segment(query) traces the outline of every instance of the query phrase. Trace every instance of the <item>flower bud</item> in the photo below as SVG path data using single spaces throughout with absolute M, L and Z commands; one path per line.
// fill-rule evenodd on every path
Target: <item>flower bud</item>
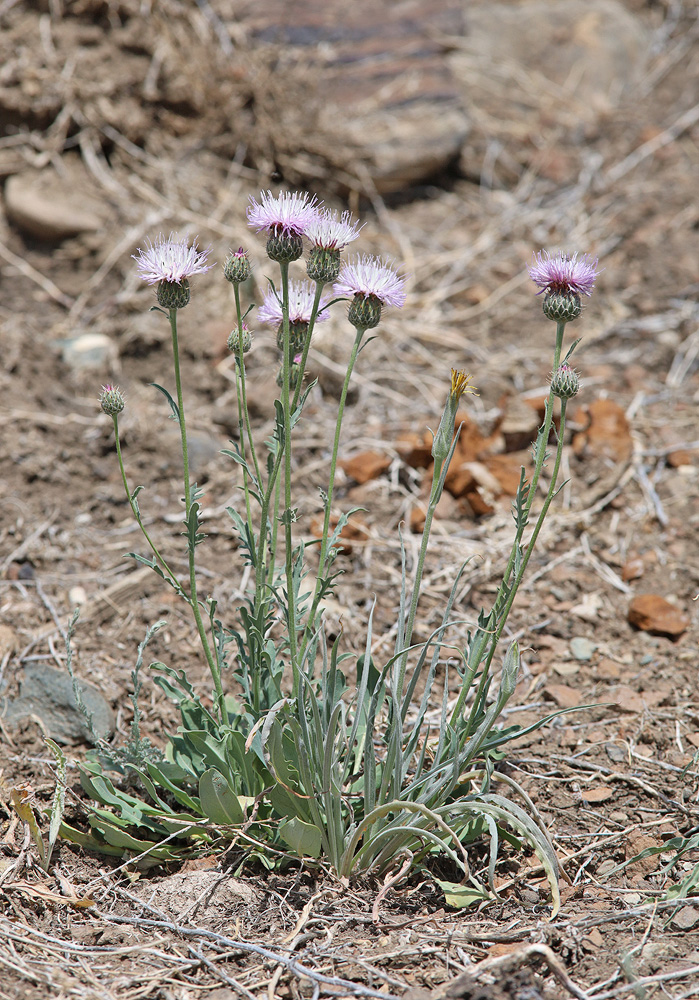
M 314 247 L 310 253 L 307 265 L 307 273 L 310 279 L 317 282 L 327 283 L 334 282 L 338 277 L 341 265 L 340 249 L 332 248 Z
M 571 322 L 580 316 L 582 309 L 580 296 L 576 292 L 566 291 L 552 291 L 545 294 L 543 302 L 543 312 L 546 317 L 557 322 Z
M 190 285 L 188 279 L 182 279 L 180 282 L 163 280 L 158 283 L 157 292 L 157 299 L 158 303 L 162 308 L 169 309 L 182 309 L 189 303 L 191 295 L 190 290 Z
M 99 399 L 100 405 L 103 412 L 113 417 L 123 411 L 125 404 L 125 400 L 122 392 L 118 387 L 109 384 L 102 386 L 102 389 Z
M 295 390 L 300 380 L 304 379 L 305 373 L 301 365 L 301 355 L 299 354 L 294 356 L 293 360 L 289 370 L 289 386 L 291 391 Z M 283 368 L 281 368 L 278 373 L 276 381 L 278 386 L 281 388 L 283 387 Z
M 224 265 L 224 275 L 226 279 L 233 284 L 240 284 L 246 281 L 250 277 L 251 271 L 251 266 L 246 251 L 241 247 L 235 252 L 230 254 Z
M 272 232 L 267 240 L 266 249 L 267 254 L 270 259 L 280 263 L 288 263 L 299 259 L 303 253 L 303 240 L 301 235 L 292 231 L 276 233 Z
M 241 331 L 237 328 L 231 331 L 227 340 L 227 346 L 229 350 L 237 355 L 241 345 L 243 354 L 247 353 L 251 349 L 252 343 L 252 337 L 250 331 L 244 322 Z
M 355 294 L 354 298 L 349 307 L 348 317 L 350 324 L 359 330 L 365 330 L 372 329 L 378 326 L 380 321 L 382 305 L 381 301 L 376 295 L 368 294 L 370 295 Z
M 564 362 L 551 376 L 551 390 L 554 395 L 561 399 L 569 399 L 573 397 L 578 393 L 580 386 L 580 380 L 577 372 Z
M 303 320 L 289 322 L 289 347 L 290 359 L 293 360 L 296 355 L 300 356 L 304 349 L 309 328 L 309 323 Z M 277 345 L 280 351 L 283 351 L 284 343 L 284 325 L 282 321 L 278 327 L 277 338 Z

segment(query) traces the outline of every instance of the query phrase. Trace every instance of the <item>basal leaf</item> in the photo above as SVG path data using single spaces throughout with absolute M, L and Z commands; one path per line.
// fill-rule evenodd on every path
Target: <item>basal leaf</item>
M 493 899 L 493 895 L 486 890 L 470 885 L 465 885 L 435 878 L 436 884 L 440 886 L 444 893 L 447 905 L 457 908 L 467 908 L 475 905 Z
M 282 838 L 299 857 L 319 858 L 321 851 L 321 834 L 317 827 L 304 821 L 297 817 L 293 817 L 281 824 L 279 832 Z
M 202 776 L 199 783 L 199 795 L 203 814 L 210 820 L 218 825 L 241 824 L 245 822 L 246 816 L 243 797 L 236 795 L 230 787 L 225 777 L 217 769 L 209 768 Z

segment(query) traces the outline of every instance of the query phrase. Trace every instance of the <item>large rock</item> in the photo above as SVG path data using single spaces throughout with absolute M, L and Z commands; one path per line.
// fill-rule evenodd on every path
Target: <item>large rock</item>
M 445 58 L 442 38 L 463 34 L 462 4 L 453 0 L 419 0 L 398 4 L 378 4 L 370 0 L 271 0 L 248 9 L 242 19 L 253 47 L 282 46 L 283 58 L 273 72 L 278 79 L 289 79 L 289 94 L 302 78 L 313 80 L 313 89 L 306 88 L 306 100 L 295 118 L 297 156 L 291 148 L 286 157 L 298 172 L 303 172 L 303 157 L 318 152 L 318 135 L 325 136 L 326 158 L 338 164 L 334 180 L 340 186 L 384 194 L 399 191 L 432 177 L 456 159 L 470 127 L 464 104 Z M 303 107 L 318 106 L 318 119 L 306 118 L 311 131 L 304 133 Z M 280 135 L 293 124 L 280 103 L 278 128 Z
M 28 718 L 39 717 L 49 737 L 62 744 L 92 741 L 92 736 L 77 705 L 72 682 L 68 673 L 44 664 L 32 665 L 26 667 L 23 680 L 20 685 L 20 696 L 9 703 L 4 715 L 5 722 L 18 723 Z M 110 705 L 99 691 L 91 685 L 79 681 L 84 705 L 92 717 L 93 728 L 97 737 L 107 737 L 114 730 L 114 716 Z
M 95 182 L 76 156 L 66 156 L 61 160 L 62 168 L 60 173 L 52 167 L 41 170 L 29 169 L 8 178 L 5 187 L 5 209 L 8 220 L 26 236 L 47 243 L 58 243 L 65 239 L 86 233 L 96 233 L 105 226 L 105 209 L 103 195 L 97 191 Z

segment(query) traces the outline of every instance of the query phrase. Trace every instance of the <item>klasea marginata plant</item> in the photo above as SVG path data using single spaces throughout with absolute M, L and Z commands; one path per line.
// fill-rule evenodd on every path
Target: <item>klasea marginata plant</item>
M 475 392 L 471 376 L 453 369 L 432 449 L 433 475 L 421 545 L 413 566 L 402 547 L 401 587 L 393 653 L 383 662 L 375 662 L 373 612 L 358 655 L 326 637 L 321 606 L 335 586 L 340 535 L 353 510 L 332 521 L 334 483 L 349 383 L 359 355 L 386 308 L 400 308 L 406 300 L 406 279 L 390 262 L 364 254 L 342 259 L 342 252 L 360 236 L 360 227 L 346 211 L 338 216 L 304 193 L 263 194 L 248 206 L 249 226 L 266 235 L 267 256 L 280 267 L 256 315 L 276 330 L 280 358 L 273 433 L 263 454 L 253 434 L 247 402 L 246 355 L 253 345 L 239 291 L 251 274 L 248 253 L 242 247 L 228 256 L 222 271 L 234 291 L 236 322 L 227 343 L 234 356 L 240 427 L 239 440 L 223 452 L 240 471 L 241 504 L 227 509 L 237 541 L 238 570 L 249 567 L 250 587 L 232 623 L 219 620 L 215 599 L 200 594 L 196 563 L 204 535 L 198 485 L 190 481 L 186 422 L 178 336 L 178 312 L 190 302 L 190 279 L 210 269 L 209 252 L 172 235 L 149 242 L 134 258 L 142 279 L 156 287 L 157 303 L 170 325 L 175 394 L 157 384 L 180 428 L 184 503 L 183 518 L 188 571 L 181 577 L 147 531 L 138 505 L 142 487 L 129 485 L 119 440 L 119 416 L 126 405 L 121 391 L 105 384 L 99 405 L 113 420 L 117 458 L 127 499 L 147 549 L 130 557 L 151 567 L 190 609 L 211 679 L 211 693 L 195 690 L 186 673 L 158 661 L 151 664 L 157 684 L 177 703 L 181 722 L 162 752 L 141 736 L 138 698 L 144 651 L 163 622 L 152 625 L 140 647 L 132 677 L 134 715 L 130 740 L 121 748 L 99 740 L 80 768 L 82 784 L 91 801 L 88 833 L 63 823 L 62 835 L 89 848 L 148 865 L 234 844 L 269 867 L 297 858 L 326 864 L 343 880 L 360 873 L 385 874 L 427 864 L 436 853 L 450 859 L 459 881 L 440 881 L 451 904 L 464 905 L 491 897 L 500 841 L 525 842 L 537 853 L 550 882 L 554 912 L 558 905 L 557 862 L 551 843 L 528 796 L 511 778 L 494 770 L 511 740 L 536 727 L 501 726 L 501 717 L 516 688 L 521 655 L 516 640 L 500 653 L 503 630 L 558 485 L 568 401 L 580 390 L 579 376 L 568 362 L 578 342 L 562 357 L 565 326 L 581 314 L 581 297 L 593 293 L 598 261 L 586 255 L 539 252 L 528 272 L 543 297 L 543 314 L 556 323 L 550 391 L 534 448 L 531 480 L 522 472 L 513 506 L 514 536 L 508 561 L 491 609 L 483 609 L 462 643 L 456 637 L 455 599 L 466 565 L 456 576 L 439 624 L 425 642 L 413 641 L 431 527 L 458 436 L 457 412 L 462 396 Z M 338 405 L 323 501 L 323 529 L 315 561 L 294 532 L 293 461 L 294 432 L 314 383 L 303 384 L 314 329 L 340 301 L 347 301 L 347 320 L 354 330 Z M 470 874 L 466 846 L 486 834 L 491 844 L 487 886 Z M 552 431 L 556 448 L 543 504 L 533 509 Z M 437 723 L 430 713 L 439 665 L 443 676 Z M 308 245 L 306 280 L 289 275 Z M 558 399 L 559 429 L 553 424 Z

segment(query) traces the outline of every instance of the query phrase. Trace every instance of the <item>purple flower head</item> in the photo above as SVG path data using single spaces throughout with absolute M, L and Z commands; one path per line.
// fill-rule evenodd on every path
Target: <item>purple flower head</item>
M 318 215 L 319 209 L 316 196 L 310 196 L 306 193 L 282 193 L 275 197 L 271 191 L 261 192 L 259 204 L 252 196 L 247 212 L 248 224 L 257 231 L 268 230 L 276 236 L 293 234 L 300 236 L 304 235 L 309 224 L 313 222 Z
M 310 321 L 315 295 L 315 287 L 308 281 L 293 281 L 289 281 L 289 320 L 291 324 L 306 323 Z M 259 320 L 276 328 L 283 321 L 282 306 L 273 289 L 270 288 L 266 295 L 257 315 Z M 328 318 L 328 311 L 322 311 L 329 301 L 327 296 L 322 296 L 319 305 L 319 312 L 316 318 L 316 322 L 320 322 Z
M 242 246 L 236 251 L 230 253 L 224 265 L 224 277 L 233 284 L 240 284 L 244 282 L 249 278 L 251 271 L 251 267 L 247 252 Z
M 402 307 L 406 298 L 405 286 L 406 278 L 397 274 L 390 265 L 377 258 L 367 255 L 362 255 L 348 261 L 343 267 L 338 278 L 333 287 L 334 293 L 340 296 L 374 297 L 383 305 Z
M 207 262 L 211 247 L 199 252 L 197 245 L 197 237 L 190 248 L 187 238 L 179 239 L 176 233 L 171 233 L 167 240 L 161 233 L 154 243 L 147 239 L 145 249 L 132 256 L 136 261 L 140 277 L 150 285 L 164 281 L 170 283 L 180 283 L 196 274 L 204 273 L 214 265 Z
M 538 294 L 551 292 L 590 296 L 594 287 L 596 278 L 600 272 L 597 270 L 598 258 L 593 258 L 587 253 L 578 258 L 578 253 L 569 254 L 559 252 L 553 257 L 546 250 L 534 255 L 534 264 L 528 268 L 530 277 L 541 290 Z
M 358 238 L 362 226 L 352 220 L 350 212 L 346 211 L 338 218 L 337 213 L 326 210 L 318 211 L 316 216 L 306 228 L 305 234 L 314 246 L 323 249 L 343 250 L 350 243 Z
M 102 386 L 102 391 L 99 398 L 101 409 L 107 414 L 114 417 L 124 410 L 125 402 L 124 396 L 119 387 L 108 383 Z

